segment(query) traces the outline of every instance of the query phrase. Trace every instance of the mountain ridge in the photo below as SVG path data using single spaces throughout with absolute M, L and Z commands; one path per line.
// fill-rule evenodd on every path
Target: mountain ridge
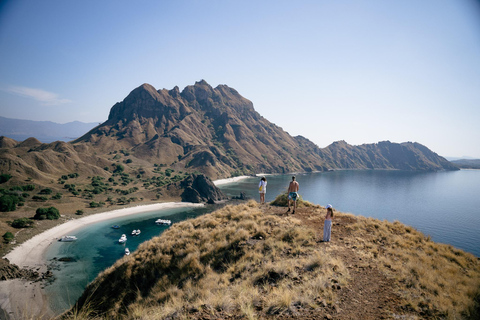
M 126 171 L 141 176 L 140 171 L 152 176 L 157 167 L 163 167 L 188 173 L 201 172 L 213 180 L 241 175 L 253 175 L 257 173 L 282 173 L 322 171 L 344 169 L 391 169 L 428 171 L 449 170 L 458 170 L 457 166 L 417 142 L 394 143 L 387 141 L 353 147 L 344 141 L 337 141 L 324 148 L 320 148 L 306 137 L 300 136 L 292 137 L 280 127 L 268 121 L 255 110 L 252 102 L 239 94 L 235 89 L 222 84 L 213 89 L 204 79 L 181 90 L 177 87 L 158 90 L 146 83 L 132 90 L 124 100 L 112 106 L 107 120 L 71 142 L 41 143 L 38 139 L 30 138 L 20 142 L 4 137 L 0 138 L 0 173 L 10 173 L 18 182 L 33 177 L 39 185 L 57 179 L 62 175 L 77 171 L 88 176 L 97 175 L 108 178 L 110 173 L 104 169 L 117 165 L 120 160 Z

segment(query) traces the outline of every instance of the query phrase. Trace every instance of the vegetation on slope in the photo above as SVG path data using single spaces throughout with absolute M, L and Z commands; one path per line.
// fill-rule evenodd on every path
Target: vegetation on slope
M 436 244 L 415 229 L 401 224 L 337 213 L 333 229 L 333 243 L 319 242 L 325 209 L 319 206 L 304 206 L 298 209 L 295 217 L 285 215 L 285 207 L 260 206 L 254 200 L 245 204 L 225 207 L 211 214 L 176 224 L 160 236 L 143 244 L 131 255 L 121 259 L 89 285 L 77 305 L 65 318 L 133 319 L 260 318 L 322 318 L 351 319 L 361 314 L 366 319 L 388 318 L 473 319 L 479 316 L 480 265 L 477 258 L 447 245 Z

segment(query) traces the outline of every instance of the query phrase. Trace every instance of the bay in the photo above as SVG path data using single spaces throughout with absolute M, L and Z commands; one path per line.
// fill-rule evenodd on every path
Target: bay
M 169 226 L 156 225 L 155 221 L 159 218 L 171 220 L 172 224 L 210 212 L 215 209 L 213 205 L 203 207 L 187 207 L 163 209 L 155 211 L 151 211 L 95 223 L 76 230 L 74 234 L 78 240 L 74 242 L 55 242 L 50 245 L 45 254 L 45 258 L 52 269 L 55 280 L 45 287 L 45 293 L 50 306 L 51 310 L 58 314 L 69 309 L 81 295 L 88 284 L 105 269 L 113 265 L 116 261 L 124 256 L 125 248 L 129 248 L 130 252 L 135 251 L 140 244 L 163 233 Z M 128 237 L 125 245 L 117 242 L 123 233 Z M 132 230 L 141 229 L 141 234 L 137 236 L 131 236 Z M 61 258 L 69 258 L 73 261 L 57 261 Z M 112 228 L 113 225 L 119 225 L 119 229 Z
M 297 174 L 296 179 L 300 185 L 299 193 L 304 200 L 324 206 L 331 203 L 335 209 L 344 212 L 391 221 L 397 220 L 407 225 L 412 226 L 426 235 L 430 235 L 433 241 L 449 244 L 480 257 L 480 170 L 470 170 L 431 172 L 421 172 L 386 170 L 344 170 L 317 173 Z M 252 177 L 242 180 L 237 183 L 219 186 L 229 196 L 237 196 L 242 192 L 259 201 L 258 188 L 259 178 Z M 292 175 L 267 175 L 267 187 L 266 202 L 273 201 L 278 194 L 286 192 Z
M 379 170 L 365 171 L 345 171 L 297 174 L 296 178 L 300 185 L 300 194 L 305 200 L 324 206 L 331 203 L 336 210 L 389 221 L 398 221 L 414 227 L 438 242 L 450 244 L 480 257 L 480 174 L 480 170 L 468 170 L 436 172 L 384 171 Z M 87 285 L 101 272 L 123 257 L 125 246 L 132 252 L 143 242 L 161 234 L 169 227 L 155 225 L 154 221 L 159 218 L 166 218 L 175 223 L 210 212 L 217 207 L 207 206 L 203 208 L 186 208 L 166 209 L 105 221 L 77 230 L 76 235 L 78 240 L 70 243 L 58 242 L 52 244 L 46 253 L 46 258 L 54 268 L 55 281 L 44 288 L 52 309 L 59 314 L 71 307 L 80 296 Z M 259 200 L 258 189 L 259 177 L 252 177 L 232 183 L 220 185 L 220 189 L 229 196 L 239 196 L 242 191 L 255 200 Z M 266 175 L 268 183 L 266 198 L 267 203 L 274 200 L 276 196 L 286 191 L 292 175 Z M 128 239 L 125 245 L 119 244 L 118 240 L 122 234 L 126 234 Z M 72 257 L 74 262 L 61 262 L 54 260 L 63 257 Z M 141 234 L 138 238 L 130 235 L 133 229 L 141 229 Z M 114 224 L 120 225 L 120 229 L 111 229 Z

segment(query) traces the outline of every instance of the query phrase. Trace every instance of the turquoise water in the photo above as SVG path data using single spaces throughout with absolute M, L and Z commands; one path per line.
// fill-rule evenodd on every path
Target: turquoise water
M 112 265 L 123 256 L 126 248 L 133 252 L 141 243 L 161 234 L 169 226 L 160 226 L 155 224 L 155 220 L 159 218 L 170 219 L 174 223 L 199 216 L 213 210 L 213 206 L 197 207 L 196 208 L 188 207 L 169 209 L 140 213 L 134 215 L 101 222 L 80 229 L 71 234 L 77 236 L 78 240 L 74 242 L 56 242 L 49 246 L 46 256 L 47 261 L 53 268 L 55 280 L 44 288 L 49 301 L 51 309 L 56 312 L 65 311 L 73 305 L 83 292 L 86 286 L 101 272 Z M 55 258 L 74 258 L 74 262 L 61 262 L 53 260 Z M 118 240 L 122 234 L 126 234 L 128 241 L 124 244 L 119 244 Z M 131 232 L 140 228 L 141 232 L 140 236 L 132 236 Z M 119 225 L 120 229 L 113 229 L 112 225 Z
M 300 185 L 299 193 L 305 200 L 324 206 L 330 203 L 339 211 L 390 221 L 396 220 L 414 227 L 438 242 L 450 244 L 480 257 L 480 170 L 468 170 L 436 172 L 384 171 L 337 171 L 320 173 L 298 174 L 296 178 Z M 258 186 L 259 178 L 249 178 L 234 184 L 221 186 L 222 191 L 228 194 L 237 196 L 243 191 L 258 201 Z M 267 176 L 267 190 L 266 201 L 272 201 L 279 194 L 286 191 L 291 178 L 290 174 L 289 175 Z
M 297 179 L 300 185 L 299 193 L 305 200 L 325 206 L 330 203 L 339 211 L 393 221 L 397 220 L 413 227 L 432 237 L 434 241 L 451 244 L 480 257 L 480 170 L 462 170 L 450 172 L 424 173 L 399 171 L 339 171 L 320 173 L 298 174 Z M 178 208 L 142 213 L 127 217 L 102 222 L 86 227 L 75 232 L 78 241 L 68 243 L 56 242 L 49 247 L 46 258 L 55 266 L 54 275 L 57 279 L 45 289 L 53 310 L 59 312 L 64 311 L 74 304 L 85 288 L 99 273 L 115 263 L 119 258 L 123 257 L 125 246 L 132 252 L 143 242 L 160 234 L 169 227 L 155 225 L 154 221 L 159 218 L 168 218 L 174 223 L 213 211 L 214 206 L 207 206 L 203 208 Z M 238 182 L 219 187 L 229 196 L 238 196 L 242 191 L 258 201 L 258 186 L 259 178 L 248 178 Z M 278 194 L 285 192 L 291 179 L 290 175 L 267 176 L 268 183 L 266 201 L 272 201 Z M 53 257 L 73 257 L 75 262 L 53 262 Z M 125 245 L 119 244 L 118 240 L 124 232 L 128 239 Z M 138 229 L 142 231 L 139 237 L 130 236 L 133 229 Z M 121 229 L 111 229 L 114 224 L 120 225 Z

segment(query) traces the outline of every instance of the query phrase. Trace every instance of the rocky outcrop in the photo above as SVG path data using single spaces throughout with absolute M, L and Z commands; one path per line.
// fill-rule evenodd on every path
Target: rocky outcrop
M 192 174 L 181 182 L 180 186 L 183 191 L 181 195 L 182 201 L 187 202 L 197 203 L 206 202 L 212 203 L 216 201 L 222 200 L 227 198 L 220 189 L 217 188 L 213 182 L 204 175 L 200 175 Z
M 29 269 L 22 269 L 18 267 L 18 266 L 14 264 L 10 264 L 9 260 L 5 258 L 0 260 L 0 280 L 6 280 L 19 278 L 28 280 L 33 281 L 37 280 L 41 278 L 51 277 L 51 271 L 49 271 L 45 274 L 41 275 L 36 271 Z

